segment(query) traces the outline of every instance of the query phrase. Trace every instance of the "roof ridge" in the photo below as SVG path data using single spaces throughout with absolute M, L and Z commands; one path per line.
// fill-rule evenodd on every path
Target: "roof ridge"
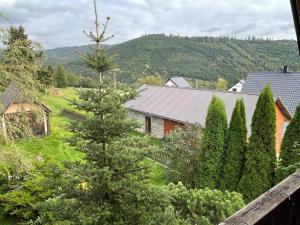
M 222 93 L 228 94 L 245 95 L 251 95 L 260 97 L 259 96 L 259 95 L 254 93 L 240 92 L 226 91 L 210 89 L 200 88 L 181 87 L 176 87 L 164 85 L 165 86 L 156 85 L 152 85 L 146 84 L 142 90 L 139 91 L 141 91 L 145 90 L 147 86 L 151 87 L 166 88 L 175 89 L 179 89 L 195 91 L 206 91 Z M 140 89 L 142 87 L 141 85 Z

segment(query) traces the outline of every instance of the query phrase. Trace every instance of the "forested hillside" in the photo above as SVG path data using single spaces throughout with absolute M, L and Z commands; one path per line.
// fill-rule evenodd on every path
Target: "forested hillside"
M 138 77 L 144 74 L 153 74 L 158 73 L 164 78 L 175 76 L 180 76 L 211 81 L 215 80 L 219 77 L 224 77 L 231 84 L 244 77 L 247 72 L 281 70 L 284 65 L 288 65 L 291 70 L 300 70 L 300 62 L 295 41 L 285 40 L 274 41 L 270 40 L 261 40 L 253 38 L 246 40 L 240 40 L 228 38 L 194 37 L 193 38 L 161 35 L 148 35 L 116 45 L 108 47 L 108 51 L 112 54 L 118 55 L 117 62 L 122 72 L 122 81 L 133 82 Z M 84 67 L 77 52 L 86 52 L 89 46 L 82 46 L 80 47 L 71 47 L 48 50 L 48 58 L 47 62 L 52 65 L 60 63 L 64 64 L 67 69 L 80 74 L 90 74 Z

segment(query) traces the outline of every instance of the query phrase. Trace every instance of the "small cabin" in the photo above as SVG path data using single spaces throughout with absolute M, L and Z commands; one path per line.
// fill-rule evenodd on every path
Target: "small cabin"
M 50 134 L 50 116 L 51 110 L 43 104 L 39 102 L 35 101 L 29 101 L 29 98 L 26 98 L 25 95 L 20 90 L 16 84 L 12 83 L 5 90 L 0 96 L 0 128 L 5 135 L 7 135 L 9 131 L 10 124 L 17 126 L 16 122 L 21 122 L 23 121 L 18 119 L 25 115 L 26 121 L 27 123 L 23 126 L 28 126 L 34 136 L 42 136 Z M 9 138 L 21 138 L 23 135 L 19 134 Z

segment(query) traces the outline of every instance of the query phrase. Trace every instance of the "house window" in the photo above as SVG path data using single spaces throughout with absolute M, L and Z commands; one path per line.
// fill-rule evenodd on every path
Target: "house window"
M 238 90 L 235 88 L 233 88 L 232 91 L 235 92 Z
M 151 117 L 147 116 L 145 118 L 145 132 L 147 133 L 151 133 Z

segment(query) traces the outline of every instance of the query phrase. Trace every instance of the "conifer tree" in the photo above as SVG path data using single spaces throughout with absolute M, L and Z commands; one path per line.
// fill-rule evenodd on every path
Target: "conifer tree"
M 225 161 L 223 171 L 223 175 L 221 181 L 221 188 L 231 191 L 236 191 L 238 183 L 241 178 L 244 164 L 244 156 L 247 145 L 247 130 L 245 114 L 245 109 L 243 99 L 239 99 L 236 103 L 235 107 L 233 111 L 229 127 L 228 133 L 227 144 L 225 153 L 224 158 L 225 156 Z
M 156 187 L 149 184 L 148 177 L 150 173 L 148 164 L 146 160 L 153 149 L 143 137 L 129 137 L 128 133 L 138 126 L 135 122 L 127 119 L 127 111 L 123 107 L 124 102 L 130 97 L 131 92 L 126 90 L 116 90 L 103 79 L 102 72 L 111 68 L 111 61 L 104 59 L 106 54 L 99 54 L 106 52 L 98 42 L 95 50 L 90 52 L 85 59 L 89 59 L 88 65 L 97 73 L 99 82 L 98 87 L 94 89 L 82 92 L 80 96 L 81 100 L 75 104 L 79 109 L 87 111 L 87 119 L 74 126 L 76 137 L 75 142 L 78 149 L 85 153 L 85 162 L 73 164 L 64 177 L 59 192 L 61 197 L 44 202 L 41 207 L 44 212 L 44 220 L 39 224 L 101 224 L 105 225 L 114 224 L 179 224 L 173 209 L 171 208 L 167 193 Z M 96 34 L 90 33 L 95 42 L 105 40 L 104 36 L 100 37 L 97 18 L 96 1 L 94 1 L 96 18 Z M 107 23 L 104 28 L 103 36 Z
M 56 70 L 55 79 L 56 87 L 60 88 L 64 88 L 67 87 L 67 77 L 66 72 L 63 66 L 62 65 L 58 65 Z
M 53 80 L 53 74 L 49 69 L 45 67 L 41 67 L 37 72 L 37 78 L 40 82 L 46 86 L 50 86 L 52 84 Z
M 202 146 L 200 152 L 200 156 L 198 170 L 198 185 L 201 189 L 207 187 L 213 189 L 218 187 L 220 180 L 221 171 L 222 167 L 222 159 L 224 152 L 224 148 L 227 131 L 227 119 L 224 104 L 222 100 L 214 96 L 208 109 L 205 126 L 202 142 Z
M 299 158 L 297 154 L 297 151 L 294 151 L 295 147 L 294 148 L 295 144 L 300 144 L 300 105 L 298 105 L 298 106 L 295 113 L 293 118 L 287 128 L 282 142 L 280 155 L 281 161 L 282 166 L 286 167 L 296 163 L 299 162 Z
M 252 120 L 251 129 L 251 135 L 249 141 L 249 146 L 247 149 L 245 156 L 245 166 L 243 174 L 238 187 L 238 191 L 244 195 L 246 201 L 248 202 L 259 196 L 261 194 L 266 191 L 272 186 L 274 178 L 274 172 L 276 159 L 275 146 L 276 118 L 274 102 L 270 86 L 268 84 L 260 95 L 256 107 Z

